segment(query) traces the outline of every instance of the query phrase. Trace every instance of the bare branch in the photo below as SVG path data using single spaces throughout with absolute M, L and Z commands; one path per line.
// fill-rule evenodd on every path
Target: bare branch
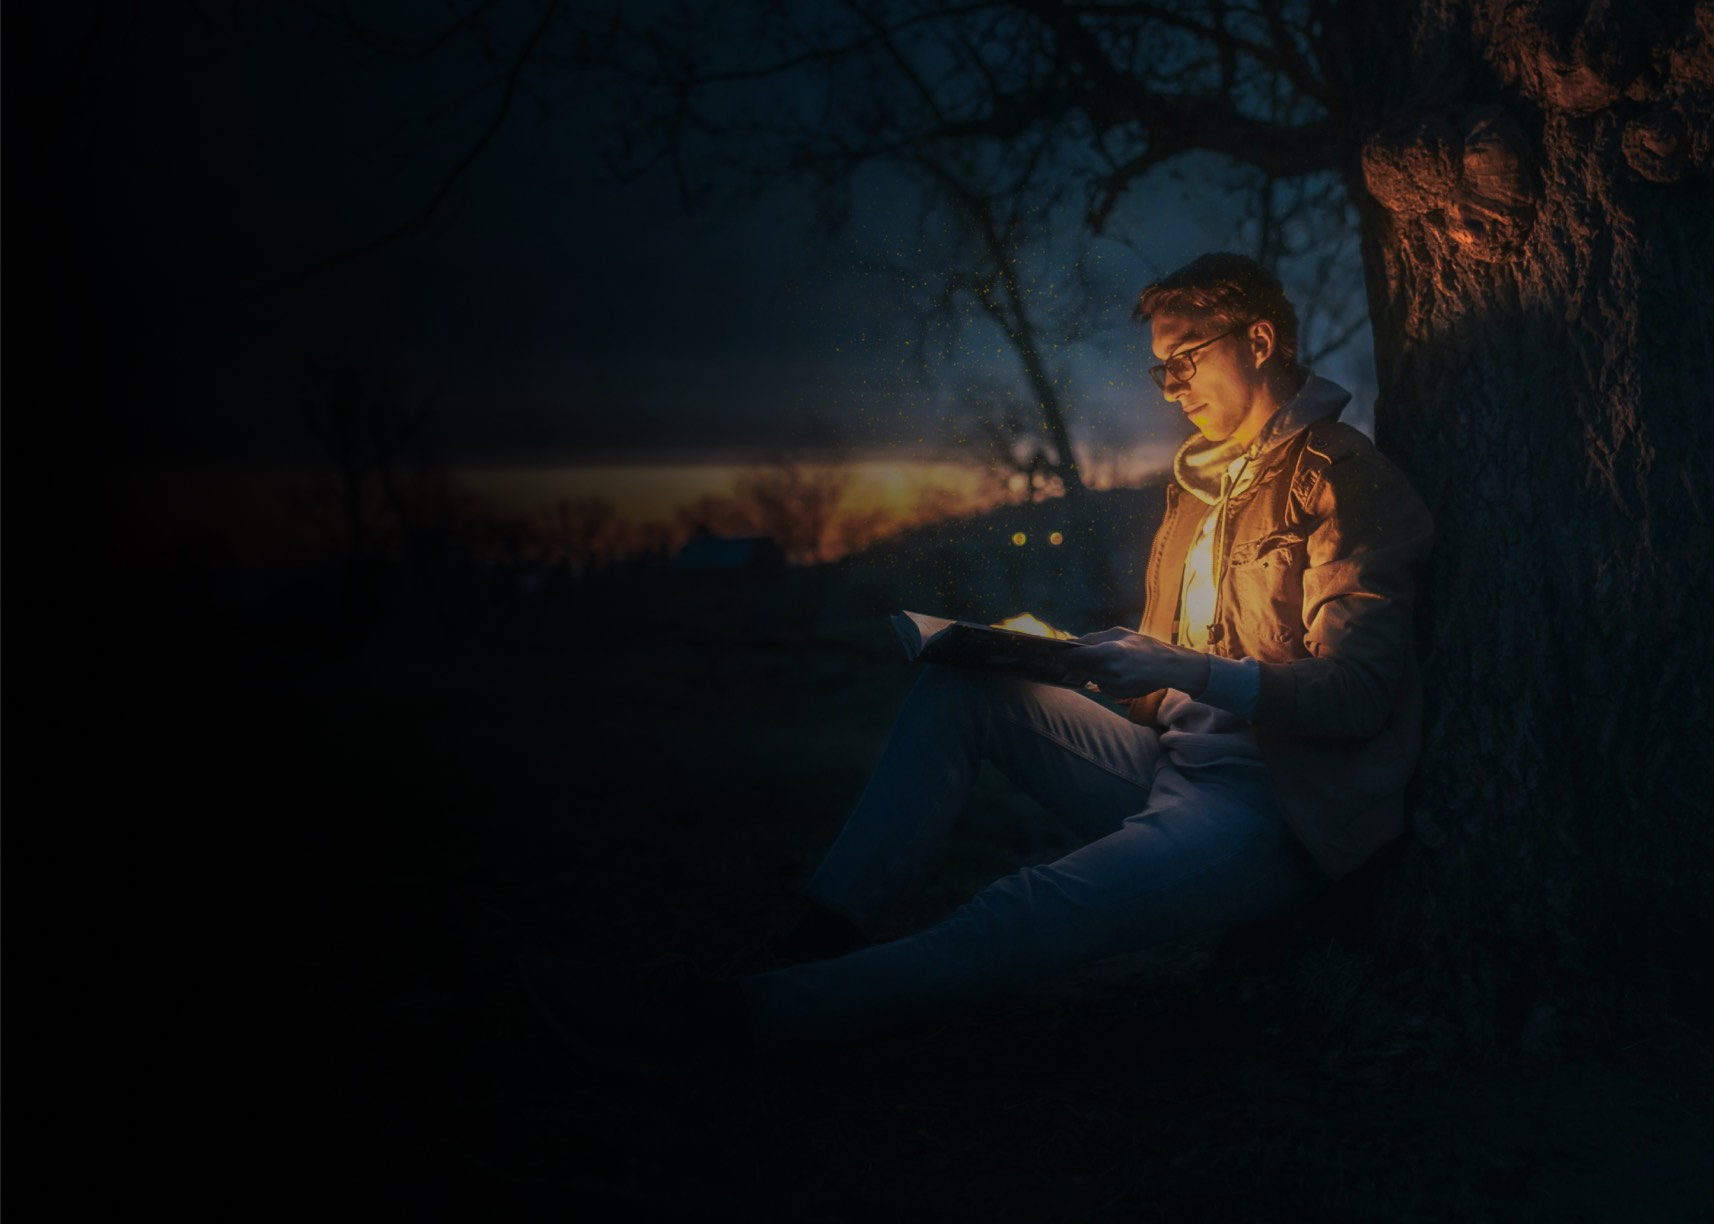
M 305 0 L 296 0 L 293 7 L 317 20 L 340 28 L 364 46 L 400 59 L 419 59 L 436 53 L 476 26 L 482 18 L 489 15 L 498 7 L 500 0 L 481 0 L 466 12 L 438 30 L 422 35 L 409 36 L 397 34 L 362 20 L 353 10 L 350 0 L 338 0 L 336 12 Z
M 561 0 L 550 0 L 528 38 L 508 66 L 498 106 L 484 129 L 444 175 L 437 188 L 415 214 L 365 242 L 310 263 L 289 274 L 230 296 L 233 301 L 270 295 L 306 282 L 333 269 L 362 259 L 425 227 L 439 212 L 451 194 L 503 128 L 510 113 L 524 73 L 560 7 Z
M 1326 339 L 1313 350 L 1304 352 L 1299 358 L 1301 365 L 1313 366 L 1357 337 L 1370 322 L 1366 312 L 1358 312 L 1339 333 Z

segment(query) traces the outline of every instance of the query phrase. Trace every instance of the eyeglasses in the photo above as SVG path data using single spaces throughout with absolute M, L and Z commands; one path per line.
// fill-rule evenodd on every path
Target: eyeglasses
M 1196 374 L 1196 364 L 1192 354 L 1248 326 L 1248 323 L 1237 325 L 1220 334 L 1168 358 L 1165 362 L 1150 367 L 1148 373 L 1157 386 L 1164 391 L 1168 377 L 1177 382 L 1188 382 Z

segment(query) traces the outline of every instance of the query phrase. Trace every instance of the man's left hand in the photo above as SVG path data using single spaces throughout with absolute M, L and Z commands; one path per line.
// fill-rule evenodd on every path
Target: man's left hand
M 1210 669 L 1207 656 L 1196 650 L 1170 645 L 1141 633 L 1116 627 L 1074 639 L 1088 649 L 1072 652 L 1065 666 L 1069 681 L 1095 684 L 1104 695 L 1122 700 L 1142 696 L 1162 688 L 1175 688 L 1194 695 L 1205 689 Z

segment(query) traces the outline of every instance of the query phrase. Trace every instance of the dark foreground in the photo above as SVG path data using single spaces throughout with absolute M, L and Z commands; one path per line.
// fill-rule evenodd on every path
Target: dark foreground
M 1547 1063 L 1460 1064 L 1404 1033 L 1360 1042 L 1295 1024 L 1248 969 L 1215 963 L 1210 939 L 1100 966 L 969 1023 L 803 1065 L 673 1076 L 635 1074 L 566 1050 L 488 974 L 509 951 L 554 952 L 613 967 L 676 951 L 709 970 L 763 931 L 835 832 L 912 677 L 874 627 L 858 624 L 792 647 L 637 647 L 430 656 L 372 651 L 335 664 L 206 649 L 188 672 L 186 730 L 164 754 L 156 738 L 144 772 L 192 781 L 169 834 L 198 865 L 163 871 L 149 982 L 138 1096 L 111 1124 L 137 1126 L 150 1176 L 190 1218 L 981 1220 L 1026 1221 L 1714 1220 L 1714 1068 L 1705 1038 L 1668 1019 L 1611 1048 Z M 924 887 L 920 920 L 932 919 L 998 873 L 1066 846 L 1000 778 L 985 778 L 965 825 Z M 196 1123 L 164 1123 L 158 1104 L 195 1102 Z

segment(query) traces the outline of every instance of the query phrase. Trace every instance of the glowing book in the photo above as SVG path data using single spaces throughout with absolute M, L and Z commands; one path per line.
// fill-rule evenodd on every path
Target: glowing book
M 1026 620 L 1039 629 L 1029 632 L 905 611 L 891 617 L 892 625 L 910 660 L 998 672 L 1053 684 L 1078 685 L 1062 678 L 1062 668 L 1068 653 L 1083 649 L 1082 645 L 1068 638 L 1048 636 L 1052 631 L 1032 618 Z

